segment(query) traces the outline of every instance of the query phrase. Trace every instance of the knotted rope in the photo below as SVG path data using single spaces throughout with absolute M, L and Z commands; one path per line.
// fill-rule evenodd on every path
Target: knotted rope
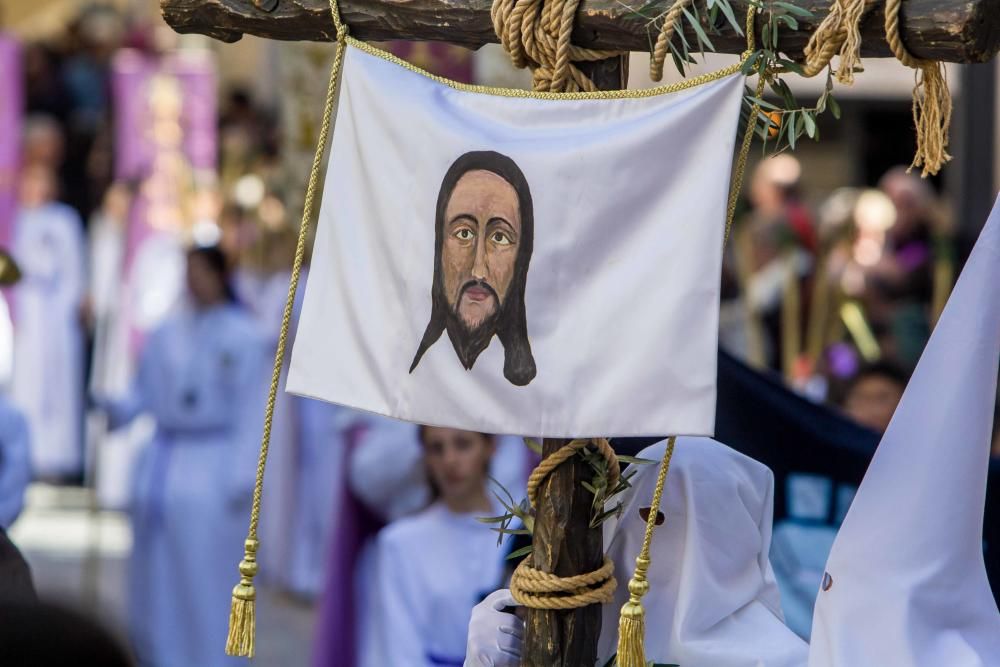
M 536 609 L 562 610 L 579 608 L 595 604 L 602 604 L 612 601 L 617 585 L 614 575 L 613 562 L 607 556 L 599 569 L 584 574 L 562 577 L 540 570 L 529 564 L 530 557 L 523 560 L 513 574 L 510 586 L 512 596 L 519 604 Z M 572 458 L 581 450 L 590 447 L 596 450 L 606 461 L 608 471 L 607 488 L 611 489 L 617 486 L 620 476 L 620 467 L 616 456 L 607 438 L 574 439 L 542 460 L 529 477 L 527 488 L 528 499 L 534 509 L 538 507 L 538 496 L 542 484 L 555 469 Z
M 911 55 L 902 42 L 899 31 L 899 12 L 902 4 L 901 0 L 887 0 L 885 11 L 885 28 L 887 41 L 895 57 L 904 65 L 916 70 L 912 110 L 917 133 L 917 149 L 910 168 L 922 167 L 922 177 L 937 174 L 941 167 L 952 158 L 946 151 L 949 141 L 949 130 L 952 111 L 952 102 L 943 64 L 939 62 L 920 59 Z
M 533 88 L 537 91 L 566 92 L 594 92 L 598 87 L 573 63 L 598 61 L 621 55 L 622 52 L 582 48 L 571 44 L 571 35 L 576 12 L 581 0 L 494 0 L 491 11 L 494 29 L 503 47 L 517 68 L 529 67 L 533 75 Z

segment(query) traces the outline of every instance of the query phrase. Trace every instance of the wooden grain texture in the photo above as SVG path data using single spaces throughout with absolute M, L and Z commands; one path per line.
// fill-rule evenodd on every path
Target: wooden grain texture
M 603 561 L 602 530 L 590 528 L 592 497 L 580 482 L 592 478 L 590 467 L 577 456 L 555 469 L 542 486 L 536 515 L 533 539 L 533 567 L 565 577 L 599 569 Z M 597 645 L 601 629 L 601 605 L 592 605 L 580 609 L 565 611 L 527 610 L 521 667 L 577 667 L 594 665 L 597 658 Z M 548 456 L 565 444 L 568 440 L 544 439 L 542 456 Z
M 281 40 L 333 41 L 334 37 L 327 0 L 268 0 L 260 4 L 275 7 L 266 12 L 249 0 L 159 0 L 165 20 L 179 33 L 202 33 L 224 41 L 237 41 L 244 33 Z M 353 35 L 364 40 L 401 39 L 443 41 L 474 48 L 496 41 L 490 18 L 490 0 L 341 0 L 341 12 Z M 906 46 L 918 57 L 953 62 L 986 62 L 1000 50 L 1000 2 L 996 0 L 906 0 L 902 10 L 901 31 Z M 581 46 L 648 52 L 653 29 L 652 18 L 663 12 L 672 0 L 583 0 L 578 13 L 574 41 Z M 798 31 L 783 30 L 781 48 L 793 57 L 800 54 L 819 18 L 827 12 L 831 0 L 793 0 L 797 4 L 814 12 L 817 21 L 802 20 Z M 862 25 L 862 55 L 886 57 L 890 55 L 884 36 L 882 3 L 866 16 Z M 728 28 L 711 39 L 719 52 L 739 54 L 744 48 L 744 39 Z M 731 0 L 737 15 L 745 13 L 747 0 Z

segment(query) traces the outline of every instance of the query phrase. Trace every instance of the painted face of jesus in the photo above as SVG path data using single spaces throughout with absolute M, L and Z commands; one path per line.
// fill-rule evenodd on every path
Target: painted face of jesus
M 514 275 L 521 229 L 518 196 L 513 186 L 497 174 L 482 169 L 466 172 L 456 183 L 445 211 L 443 243 L 441 256 L 443 285 L 448 304 L 468 330 L 475 330 L 498 312 L 506 297 Z

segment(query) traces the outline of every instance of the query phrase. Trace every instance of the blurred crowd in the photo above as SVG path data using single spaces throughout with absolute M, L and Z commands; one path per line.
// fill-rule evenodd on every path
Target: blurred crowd
M 141 663 L 160 667 L 221 665 L 227 613 L 249 512 L 262 418 L 295 249 L 302 184 L 285 174 L 278 110 L 260 106 L 244 89 L 217 90 L 215 76 L 196 54 L 179 50 L 173 33 L 102 6 L 88 9 L 49 41 L 19 44 L 24 99 L 18 165 L 8 181 L 17 202 L 0 222 L 9 258 L 19 267 L 20 281 L 7 291 L 6 329 L 0 325 L 0 366 L 9 377 L 8 400 L 0 411 L 0 504 L 3 529 L 16 519 L 26 478 L 93 488 L 102 507 L 128 510 L 135 539 L 129 576 L 130 647 Z M 514 438 L 400 424 L 282 393 L 277 398 L 259 554 L 263 583 L 317 603 L 315 665 L 404 665 L 417 655 L 442 665 L 460 665 L 470 607 L 504 582 L 507 552 L 475 517 L 505 515 L 520 497 L 535 455 Z M 770 369 L 811 400 L 833 405 L 870 430 L 884 431 L 958 272 L 948 209 L 929 183 L 898 167 L 871 188 L 846 188 L 824 195 L 805 191 L 801 164 L 782 154 L 757 164 L 726 254 L 720 344 L 758 369 Z M 144 123 L 130 125 L 128 77 L 139 74 Z M 82 625 L 50 609 L 38 622 Z M 440 572 L 450 573 L 445 586 L 432 583 Z M 13 474 L 17 459 L 30 471 Z

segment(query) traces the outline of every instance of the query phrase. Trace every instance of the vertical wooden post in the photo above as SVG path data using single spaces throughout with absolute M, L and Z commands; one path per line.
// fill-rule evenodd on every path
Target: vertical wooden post
M 563 577 L 597 570 L 603 562 L 603 542 L 601 528 L 591 529 L 592 497 L 580 482 L 590 480 L 592 472 L 582 459 L 575 457 L 561 465 L 545 480 L 540 491 L 533 537 L 533 567 Z M 521 667 L 592 667 L 597 659 L 597 643 L 601 629 L 601 609 L 598 604 L 578 609 L 562 611 L 528 610 L 525 625 L 525 641 Z M 568 440 L 544 439 L 542 456 L 547 457 L 566 444 Z
M 533 535 L 533 567 L 562 577 L 590 572 L 601 567 L 604 555 L 602 529 L 590 527 L 593 499 L 581 482 L 591 480 L 593 474 L 588 465 L 576 456 L 557 468 L 544 482 L 540 491 Z M 596 664 L 598 643 L 602 622 L 602 609 L 598 604 L 578 609 L 562 611 L 527 610 L 521 667 L 591 667 Z M 580 66 L 602 90 L 621 89 L 627 85 L 627 56 Z M 543 442 L 543 457 L 547 457 L 570 441 L 546 438 Z

